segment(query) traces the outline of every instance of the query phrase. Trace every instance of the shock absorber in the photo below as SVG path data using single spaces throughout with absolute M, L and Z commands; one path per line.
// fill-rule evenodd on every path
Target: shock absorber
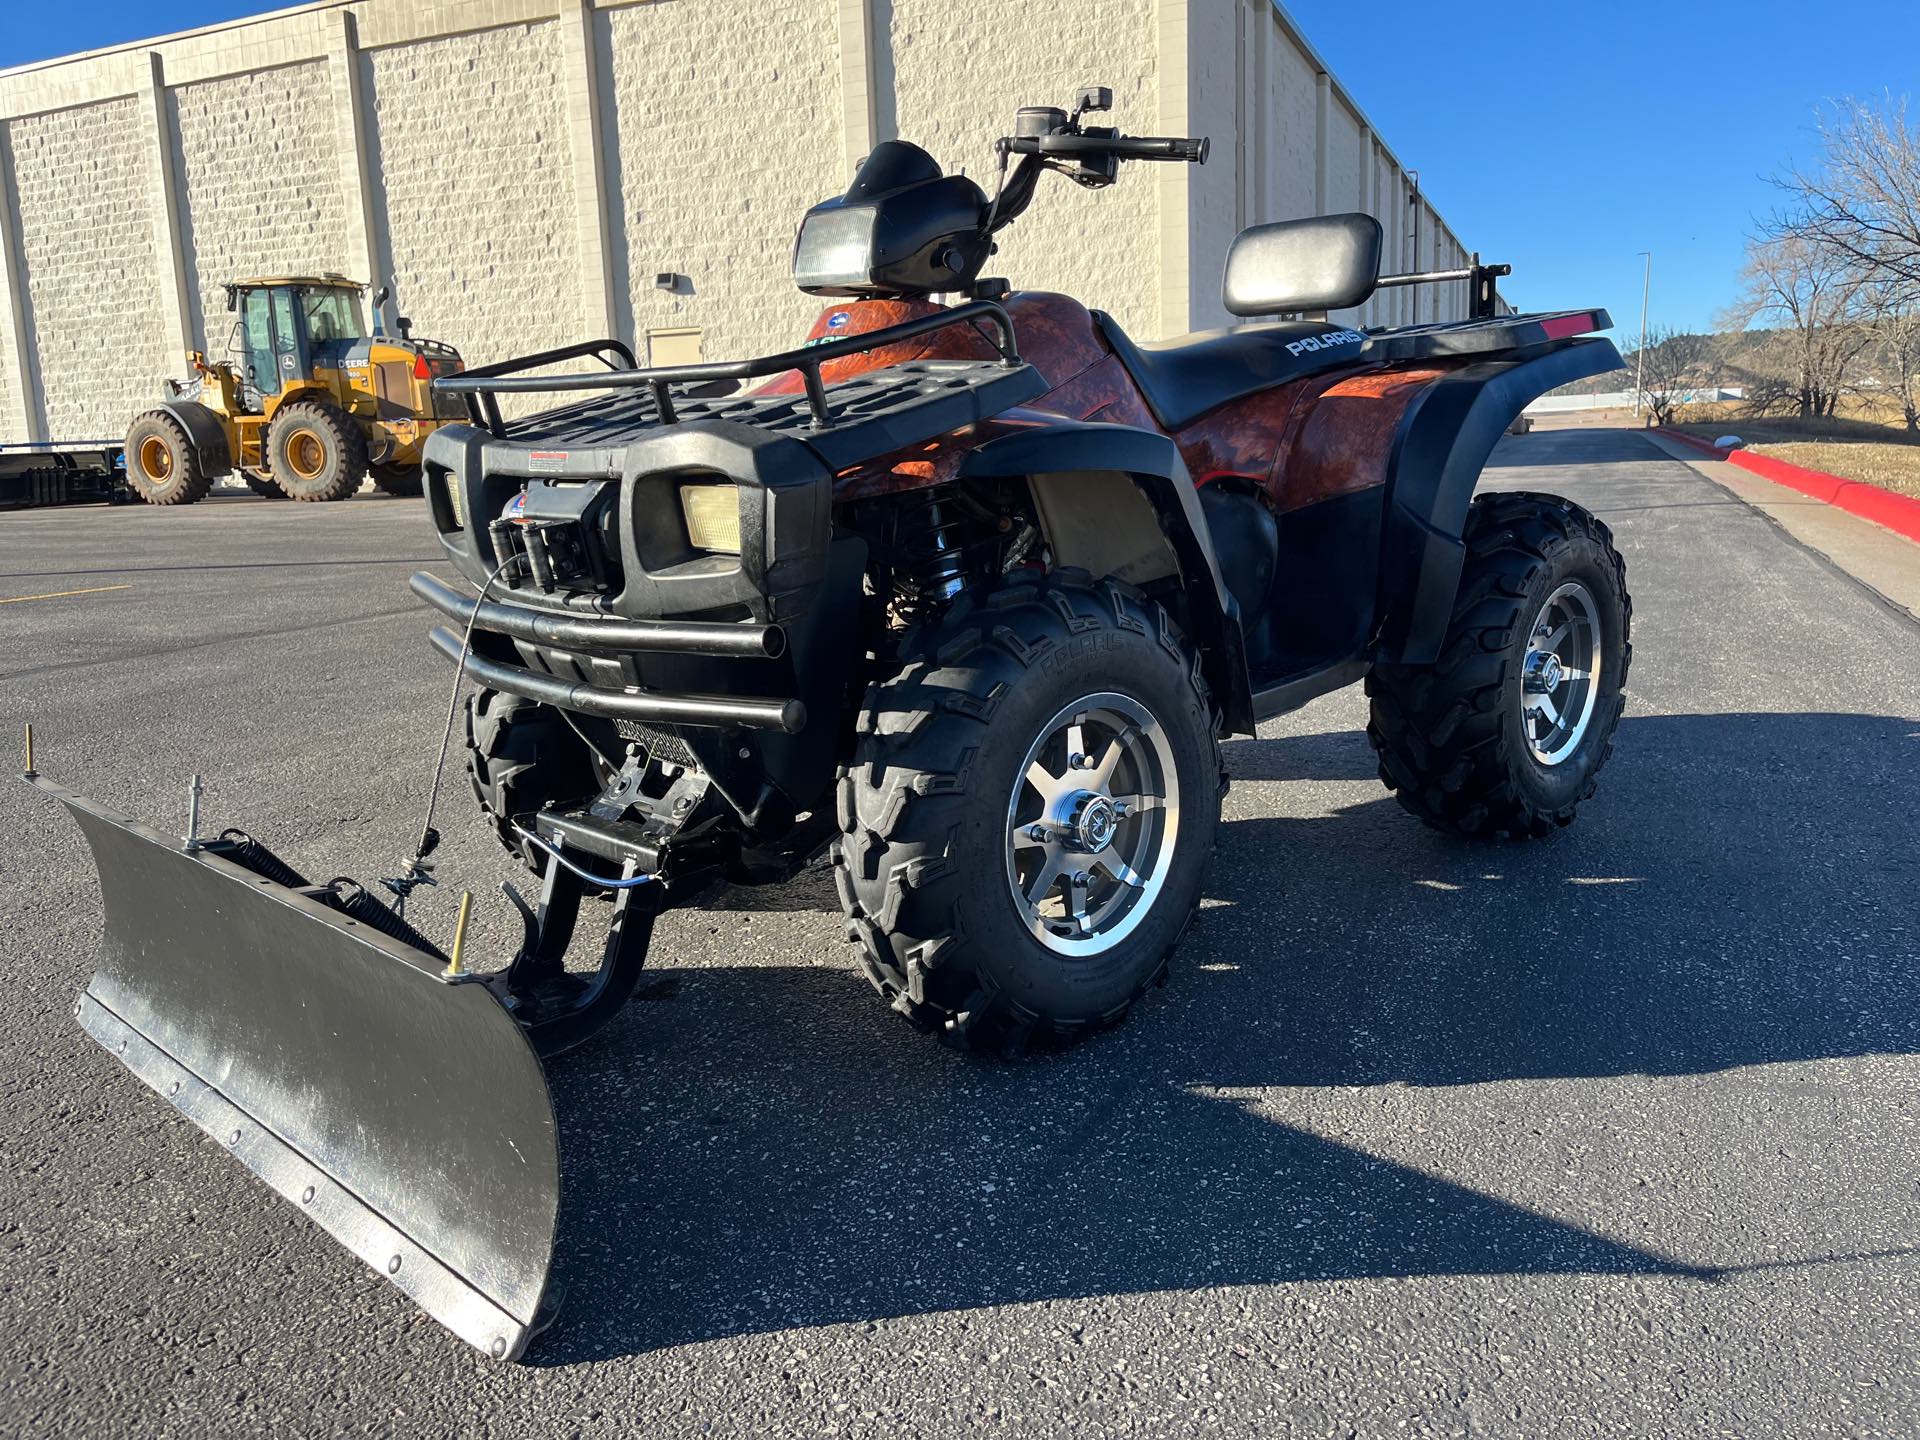
M 901 498 L 891 509 L 889 542 L 894 579 L 894 611 L 905 623 L 915 623 L 940 610 L 971 585 L 985 583 L 1002 573 L 1027 527 L 1010 509 L 992 506 L 958 488 L 950 487 Z

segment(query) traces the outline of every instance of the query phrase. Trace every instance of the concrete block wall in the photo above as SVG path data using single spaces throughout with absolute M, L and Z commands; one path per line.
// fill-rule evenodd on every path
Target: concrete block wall
M 153 393 L 160 375 L 180 372 L 180 356 L 173 356 L 153 293 L 157 271 L 144 141 L 136 101 L 125 99 L 9 121 L 8 130 L 17 205 L 16 235 L 32 349 L 38 363 L 37 389 L 51 433 L 81 440 L 122 435 L 135 406 Z
M 579 271 L 572 172 L 568 165 L 558 25 L 546 22 L 502 27 L 371 49 L 360 58 L 373 138 L 370 178 L 397 308 L 412 320 L 416 333 L 453 343 L 473 362 L 553 348 L 582 338 L 577 294 Z
M 1233 232 L 1256 222 L 1361 207 L 1383 220 L 1389 271 L 1454 264 L 1466 253 L 1284 10 L 1272 0 L 1081 0 L 1045 8 L 1016 0 L 316 0 L 287 11 L 0 73 L 0 441 L 112 438 L 196 347 L 223 355 L 230 325 L 220 284 L 245 273 L 326 269 L 393 282 L 419 333 L 453 342 L 475 363 L 611 332 L 644 355 L 650 331 L 698 329 L 706 359 L 738 357 L 794 343 L 821 306 L 786 278 L 794 227 L 806 206 L 844 189 L 854 163 L 880 140 L 903 135 L 992 188 L 992 142 L 1025 104 L 1067 105 L 1082 83 L 1114 87 L 1114 122 L 1129 132 L 1212 136 L 1209 166 L 1129 165 L 1112 189 L 1089 193 L 1051 175 L 989 268 L 1021 287 L 1064 290 L 1110 311 L 1142 338 L 1231 322 L 1219 303 L 1219 273 Z M 1440 293 L 1385 292 L 1346 320 L 1394 324 L 1461 313 L 1464 286 Z
M 345 204 L 328 117 L 326 71 L 322 63 L 309 62 L 173 87 L 169 93 L 173 135 L 173 158 L 182 197 L 182 227 L 194 297 L 197 346 L 215 359 L 226 358 L 235 316 L 227 312 L 223 284 L 245 276 L 351 270 Z
M 826 302 L 799 292 L 788 277 L 797 220 L 808 207 L 845 189 L 850 178 L 844 149 L 837 11 L 833 0 L 682 0 L 601 12 L 599 52 L 608 59 L 606 96 L 616 167 L 615 243 L 631 334 L 643 341 L 651 329 L 700 328 L 705 359 L 737 358 L 799 343 Z M 678 276 L 669 289 L 656 288 L 655 277 Z
M 889 35 L 899 134 L 929 150 L 949 171 L 963 169 L 991 195 L 994 187 L 993 140 L 1011 133 L 1020 106 L 1051 105 L 1069 109 L 1080 86 L 1103 83 L 1114 90 L 1114 110 L 1103 122 L 1133 133 L 1154 133 L 1158 63 L 1153 0 L 1120 0 L 1054 5 L 954 4 L 947 0 L 892 0 Z M 1033 206 L 1005 232 L 986 273 L 1007 277 L 1016 288 L 1062 291 L 1113 314 L 1130 333 L 1158 334 L 1156 252 L 1158 206 L 1153 165 L 1123 166 L 1116 184 L 1102 191 L 1085 191 L 1060 176 L 1043 176 Z

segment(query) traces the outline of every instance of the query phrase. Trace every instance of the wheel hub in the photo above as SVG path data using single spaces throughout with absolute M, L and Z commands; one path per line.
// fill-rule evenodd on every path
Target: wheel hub
M 1559 585 L 1542 604 L 1530 630 L 1522 670 L 1519 703 L 1521 729 L 1534 760 L 1544 766 L 1557 766 L 1575 753 L 1587 733 L 1597 705 L 1604 649 L 1598 606 L 1590 590 L 1577 580 Z
M 1114 801 L 1106 795 L 1091 791 L 1081 791 L 1076 795 L 1072 824 L 1077 850 L 1092 855 L 1103 850 L 1111 843 L 1118 828 L 1118 820 Z
M 1172 859 L 1178 820 L 1178 785 L 1171 743 L 1155 717 L 1134 699 L 1116 694 L 1099 694 L 1067 706 L 1042 728 L 1015 780 L 1008 811 L 1007 878 L 1013 903 L 1027 929 L 1047 948 L 1070 958 L 1094 955 L 1115 946 L 1147 916 L 1164 885 Z

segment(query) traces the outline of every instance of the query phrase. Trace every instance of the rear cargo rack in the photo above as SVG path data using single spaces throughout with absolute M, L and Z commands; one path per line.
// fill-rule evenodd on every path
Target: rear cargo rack
M 1483 264 L 1477 251 L 1471 257 L 1466 267 L 1452 269 L 1385 275 L 1379 276 L 1375 284 L 1377 289 L 1466 281 L 1469 286 L 1469 318 L 1475 320 L 1497 318 L 1501 302 L 1497 289 L 1497 280 L 1512 274 L 1511 264 Z
M 483 366 L 432 381 L 435 393 L 464 397 L 471 420 L 499 439 L 507 434 L 496 396 L 503 394 L 546 393 L 643 388 L 650 390 L 660 425 L 678 423 L 670 387 L 768 377 L 796 370 L 802 378 L 814 431 L 832 428 L 834 417 L 821 376 L 821 367 L 832 360 L 863 353 L 953 325 L 990 322 L 999 333 L 995 346 L 1006 369 L 1022 366 L 1010 317 L 996 301 L 977 300 L 877 330 L 754 359 L 669 367 L 637 368 L 631 349 L 615 339 L 592 341 Z M 591 355 L 609 365 L 609 372 L 534 376 L 522 372 Z

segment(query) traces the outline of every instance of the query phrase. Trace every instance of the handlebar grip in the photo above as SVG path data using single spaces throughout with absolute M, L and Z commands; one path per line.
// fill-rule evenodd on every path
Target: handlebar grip
M 1134 137 L 1057 133 L 1036 137 L 1010 137 L 1000 142 L 1011 154 L 1061 157 L 1088 156 L 1108 156 L 1124 159 L 1205 163 L 1209 152 L 1210 138 Z
M 1210 151 L 1209 137 L 1189 138 L 1159 137 L 1115 137 L 1109 143 L 1112 153 L 1123 158 L 1184 162 L 1204 164 Z

